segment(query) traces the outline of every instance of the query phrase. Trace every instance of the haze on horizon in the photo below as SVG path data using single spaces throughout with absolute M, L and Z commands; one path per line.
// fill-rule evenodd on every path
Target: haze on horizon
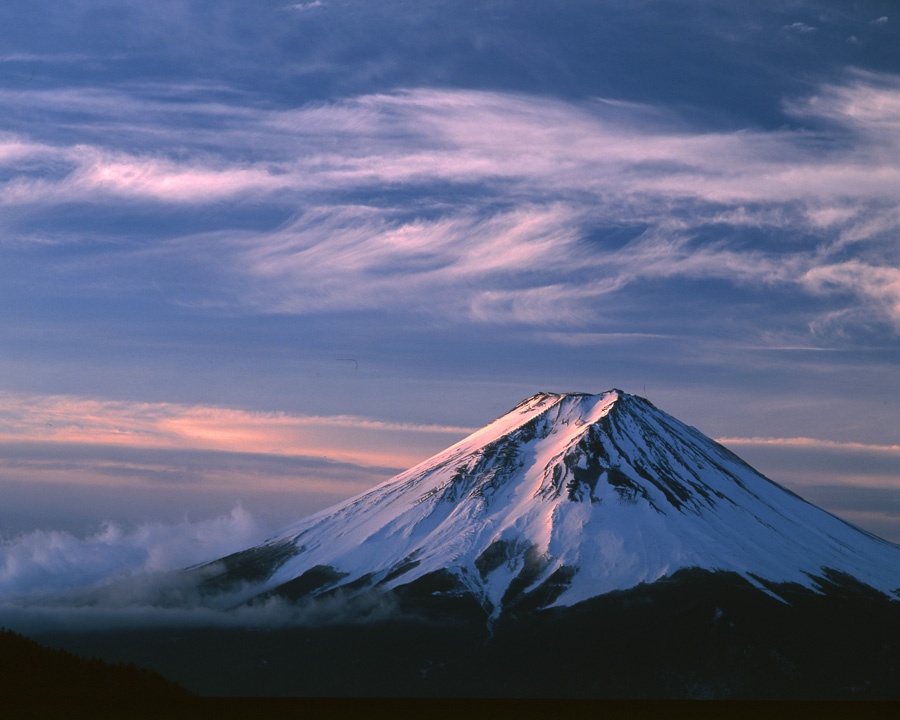
M 312 512 L 371 487 L 455 442 L 540 390 L 596 392 L 619 386 L 719 440 L 760 471 L 819 506 L 894 542 L 900 542 L 900 63 L 900 18 L 891 2 L 769 2 L 750 5 L 715 0 L 409 2 L 350 0 L 288 2 L 72 0 L 65 3 L 8 1 L 0 14 L 0 305 L 0 593 L 56 582 L 93 582 L 119 570 L 169 570 L 236 550 Z

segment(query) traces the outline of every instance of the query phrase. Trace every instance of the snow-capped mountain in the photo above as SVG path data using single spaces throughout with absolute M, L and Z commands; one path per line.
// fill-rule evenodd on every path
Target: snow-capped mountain
M 736 573 L 766 593 L 780 583 L 795 583 L 815 592 L 849 579 L 900 599 L 900 546 L 890 544 L 812 505 L 758 473 L 721 445 L 663 412 L 642 398 L 614 390 L 597 395 L 539 393 L 448 449 L 367 492 L 297 523 L 259 546 L 223 559 L 223 579 L 253 581 L 248 594 L 277 593 L 290 597 L 313 596 L 339 588 L 350 595 L 372 588 L 391 590 L 428 577 L 444 577 L 443 593 L 468 593 L 494 618 L 530 594 L 537 607 L 566 606 L 613 591 L 652 582 L 688 567 Z

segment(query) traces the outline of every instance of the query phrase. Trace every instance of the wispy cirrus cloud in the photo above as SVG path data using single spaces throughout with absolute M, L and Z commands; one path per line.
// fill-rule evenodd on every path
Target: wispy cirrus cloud
M 219 162 L 180 162 L 164 158 L 112 152 L 89 146 L 60 147 L 28 142 L 14 137 L 0 138 L 0 165 L 12 166 L 19 173 L 0 187 L 0 205 L 12 206 L 23 205 L 47 206 L 71 202 L 86 202 L 99 203 L 126 200 L 148 200 L 176 204 L 210 203 L 237 196 L 244 197 L 276 192 L 292 185 L 292 179 L 264 165 L 256 164 L 237 166 Z
M 727 445 L 769 445 L 811 448 L 821 448 L 845 450 L 854 450 L 877 453 L 891 453 L 900 454 L 900 445 L 886 445 L 826 440 L 803 437 L 782 438 L 774 437 L 727 437 L 715 439 L 717 442 Z
M 877 266 L 855 260 L 826 264 L 810 268 L 804 273 L 801 279 L 802 284 L 817 293 L 844 292 L 866 299 L 869 308 L 877 310 L 877 314 L 891 318 L 898 329 L 900 329 L 900 270 L 894 267 Z M 855 319 L 865 321 L 867 316 L 863 308 L 855 308 L 845 311 L 853 314 Z
M 897 197 L 896 188 L 883 182 L 893 176 L 885 174 L 851 186 L 846 181 L 863 180 L 876 161 L 855 140 L 829 149 L 826 135 L 784 130 L 703 131 L 686 128 L 681 120 L 655 108 L 605 100 L 577 103 L 498 92 L 425 89 L 367 96 L 284 111 L 239 107 L 222 102 L 170 102 L 163 98 L 138 100 L 125 94 L 66 91 L 16 95 L 17 102 L 66 102 L 86 113 L 99 107 L 119 108 L 120 125 L 108 120 L 110 133 L 129 132 L 134 118 L 151 111 L 163 137 L 174 121 L 193 116 L 220 136 L 221 151 L 242 135 L 247 147 L 260 154 L 268 142 L 282 157 L 268 167 L 292 178 L 272 189 L 290 185 L 301 191 L 317 188 L 344 190 L 392 182 L 514 183 L 518 192 L 562 193 L 613 193 L 612 201 L 636 192 L 650 197 L 711 202 L 828 201 L 836 197 Z M 885 151 L 899 151 L 880 132 L 896 125 L 895 107 L 900 93 L 890 77 L 854 74 L 847 85 L 824 85 L 816 96 L 786 103 L 787 112 L 800 116 L 837 121 L 862 135 L 878 133 Z M 103 149 L 89 146 L 59 147 L 58 152 L 65 160 L 75 157 L 79 166 L 93 164 Z M 167 162 L 170 172 L 202 163 L 150 155 Z M 170 127 L 183 141 L 205 136 L 205 128 L 186 130 Z M 243 167 L 219 159 L 217 164 L 236 171 Z M 890 173 L 890 163 L 880 162 L 880 171 Z
M 461 217 L 406 221 L 374 208 L 321 208 L 273 234 L 247 234 L 232 241 L 242 269 L 272 282 L 245 299 L 257 303 L 259 308 L 294 313 L 407 305 L 430 295 L 441 300 L 431 312 L 488 322 L 577 323 L 594 315 L 593 304 L 600 298 L 644 281 L 675 279 L 700 280 L 715 279 L 756 288 L 779 286 L 822 296 L 842 294 L 857 298 L 856 316 L 900 320 L 897 270 L 859 261 L 827 261 L 818 248 L 770 252 L 731 247 L 727 242 L 697 243 L 693 236 L 696 230 L 672 221 L 639 233 L 623 247 L 586 246 L 584 238 L 599 219 L 588 210 L 567 204 L 525 207 L 484 217 L 469 214 Z
M 297 11 L 304 11 L 313 9 L 323 7 L 327 4 L 322 0 L 311 0 L 310 2 L 300 3 L 293 3 L 286 6 L 286 9 Z
M 31 141 L 15 134 L 5 133 L 0 135 L 0 163 L 4 166 L 15 166 L 23 163 L 36 161 L 42 158 L 58 154 L 59 150 L 52 147 Z
M 877 153 L 883 165 L 889 165 L 892 158 L 896 158 L 900 152 L 897 142 L 900 128 L 900 76 L 853 69 L 847 72 L 847 80 L 843 83 L 825 83 L 819 86 L 814 94 L 804 98 L 786 100 L 784 104 L 787 111 L 796 117 L 827 121 L 856 135 L 852 150 L 861 157 L 866 157 L 866 151 Z
M 441 300 L 432 306 L 434 314 L 464 316 L 478 313 L 478 307 L 508 287 L 510 279 L 542 267 L 550 275 L 568 261 L 565 250 L 577 241 L 577 214 L 564 205 L 519 208 L 485 215 L 469 212 L 456 216 L 405 220 L 373 207 L 325 207 L 310 212 L 291 225 L 271 235 L 246 234 L 234 244 L 241 266 L 267 281 L 271 292 L 261 291 L 254 296 L 260 307 L 298 313 L 335 309 L 350 309 L 415 303 L 430 295 Z M 578 297 L 579 289 L 526 287 L 520 291 L 534 296 L 546 291 L 553 310 L 510 308 L 502 314 L 510 321 L 536 319 L 534 313 L 549 312 L 561 319 L 560 299 L 567 291 Z M 539 297 L 536 305 L 547 305 Z
M 236 106 L 219 97 L 213 102 L 172 101 L 164 97 L 131 98 L 109 131 L 129 134 L 144 102 L 170 143 L 178 137 L 188 152 L 124 152 L 99 145 L 49 145 L 18 135 L 5 138 L 12 172 L 0 186 L 0 201 L 9 207 L 26 203 L 35 209 L 65 202 L 114 203 L 149 200 L 166 205 L 271 202 L 295 216 L 277 229 L 237 230 L 170 240 L 161 249 L 184 262 L 213 262 L 235 279 L 234 300 L 255 310 L 300 313 L 337 309 L 428 306 L 446 315 L 492 322 L 580 321 L 594 315 L 597 299 L 652 279 L 719 279 L 758 291 L 775 285 L 810 298 L 848 298 L 848 313 L 823 310 L 817 327 L 866 318 L 900 327 L 896 267 L 900 257 L 890 238 L 900 223 L 900 132 L 895 132 L 900 82 L 892 76 L 851 72 L 844 84 L 822 85 L 814 96 L 786 103 L 785 112 L 817 129 L 704 130 L 661 108 L 604 100 L 577 103 L 518 94 L 482 91 L 419 89 L 368 95 L 291 109 Z M 598 227 L 633 228 L 630 243 L 605 242 Z M 174 124 L 174 115 L 203 119 L 197 140 Z M 767 231 L 767 244 L 743 242 L 746 232 Z M 67 90 L 66 101 L 91 114 L 78 92 Z M 105 108 L 116 104 L 109 92 L 97 98 Z M 247 157 L 234 156 L 232 145 L 250 149 Z

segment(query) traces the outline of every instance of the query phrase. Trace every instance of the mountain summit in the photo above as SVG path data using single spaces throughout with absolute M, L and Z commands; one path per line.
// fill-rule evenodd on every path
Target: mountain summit
M 351 595 L 373 589 L 389 591 L 417 585 L 435 596 L 473 597 L 487 615 L 495 618 L 509 609 L 570 606 L 593 597 L 655 581 L 687 568 L 736 574 L 764 592 L 778 596 L 778 587 L 800 586 L 816 593 L 839 587 L 863 587 L 900 599 L 900 549 L 814 506 L 763 476 L 722 446 L 637 396 L 613 390 L 598 394 L 538 393 L 455 445 L 369 491 L 301 521 L 258 546 L 223 559 L 219 582 L 248 581 L 248 594 L 300 599 L 338 591 Z

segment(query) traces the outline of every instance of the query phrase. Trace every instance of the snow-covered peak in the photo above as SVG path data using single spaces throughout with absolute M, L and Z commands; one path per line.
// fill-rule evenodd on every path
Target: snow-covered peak
M 567 605 L 613 590 L 653 581 L 686 567 L 736 571 L 763 589 L 765 581 L 798 583 L 816 589 L 829 574 L 843 573 L 883 592 L 895 594 L 900 585 L 900 548 L 875 537 L 811 505 L 758 473 L 728 450 L 639 397 L 615 389 L 600 394 L 540 392 L 451 447 L 368 492 L 311 517 L 273 537 L 265 547 L 280 548 L 264 589 L 276 588 L 307 573 L 327 568 L 329 580 L 318 589 L 374 587 L 390 589 L 436 572 L 449 572 L 494 615 L 527 593 L 544 587 L 545 604 Z
M 463 448 L 471 448 L 513 433 L 530 423 L 544 422 L 563 426 L 575 423 L 579 425 L 595 422 L 609 411 L 616 402 L 623 398 L 632 398 L 619 390 L 612 390 L 598 394 L 576 393 L 558 393 L 540 392 L 522 401 L 511 410 L 437 456 L 426 461 L 430 463 L 436 458 Z

